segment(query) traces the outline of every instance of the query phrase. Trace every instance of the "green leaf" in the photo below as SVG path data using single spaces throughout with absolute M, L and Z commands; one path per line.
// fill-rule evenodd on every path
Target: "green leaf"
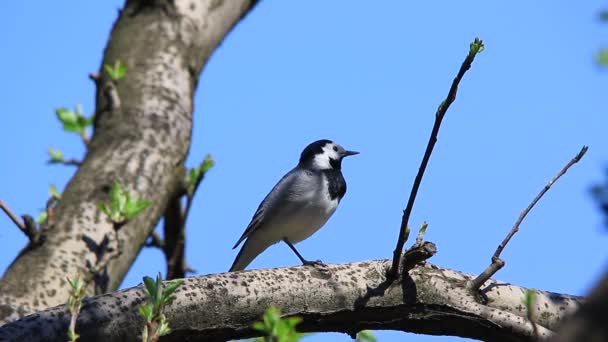
M 201 171 L 205 173 L 208 171 L 215 165 L 215 162 L 210 154 L 207 154 L 203 161 L 203 162 L 200 166 L 200 168 L 203 170 Z
M 171 332 L 171 328 L 170 330 L 167 320 L 163 320 L 159 326 L 158 325 L 157 332 L 158 336 L 163 336 L 168 334 Z
M 139 200 L 134 201 L 136 202 L 129 201 L 126 206 L 125 209 L 125 216 L 127 219 L 131 219 L 136 216 L 151 205 L 153 203 L 152 202 L 144 200 L 143 201 Z
M 485 48 L 483 41 L 478 38 L 475 38 L 474 43 L 473 41 L 470 45 L 470 53 L 475 54 L 481 53 Z
M 58 200 L 61 198 L 61 194 L 55 186 L 51 184 L 48 188 L 48 192 L 50 196 Z
M 117 81 L 121 79 L 126 75 L 127 69 L 127 65 L 120 62 L 120 60 L 116 60 L 113 66 L 108 65 L 104 65 L 104 68 L 108 75 L 113 81 Z
M 175 279 L 171 281 L 167 284 L 167 285 L 163 291 L 163 296 L 166 297 L 167 297 L 173 294 L 177 288 L 183 284 L 185 280 L 181 279 Z
M 604 48 L 600 50 L 599 50 L 596 56 L 596 61 L 598 64 L 599 65 L 603 67 L 608 67 L 608 48 Z
M 60 163 L 64 161 L 64 157 L 62 151 L 51 148 L 48 148 L 47 150 L 49 157 L 50 155 L 50 161 L 49 159 L 48 163 Z
M 68 132 L 74 132 L 80 134 L 81 134 L 84 132 L 84 128 L 82 126 L 77 123 L 63 123 L 63 129 Z
M 57 118 L 65 125 L 66 124 L 75 124 L 77 121 L 77 114 L 67 109 L 62 107 L 63 108 L 58 108 L 55 110 Z
M 187 188 L 188 195 L 192 196 L 195 189 L 196 185 L 205 174 L 208 171 L 214 166 L 214 161 L 209 153 L 204 159 L 203 162 L 196 167 L 191 169 L 188 174 L 188 190 Z
M 36 220 L 35 220 L 38 225 L 41 225 L 46 224 L 48 218 L 48 214 L 46 211 L 42 211 L 37 217 Z
M 356 341 L 359 342 L 366 342 L 364 341 L 371 342 L 376 342 L 377 340 L 372 331 L 366 330 L 365 330 L 358 332 Z
M 532 308 L 535 302 L 536 298 L 536 293 L 534 290 L 528 289 L 527 289 L 522 300 L 523 305 L 524 304 L 528 311 L 530 311 Z
M 160 271 L 157 275 L 155 283 L 155 289 L 154 298 L 153 296 L 154 301 L 155 309 L 157 309 L 157 313 L 161 310 L 160 305 L 162 302 L 162 295 L 163 291 L 162 286 L 162 279 Z
M 152 307 L 148 304 L 143 304 L 145 305 L 141 305 L 138 310 L 141 315 L 143 316 L 146 321 L 147 322 L 151 322 L 153 317 L 153 312 Z
M 266 332 L 266 328 L 264 324 L 265 323 L 259 322 L 254 322 L 252 326 L 253 329 L 263 332 Z
M 143 280 L 145 286 L 144 289 L 146 293 L 146 295 L 151 299 L 156 292 L 156 285 L 154 279 L 150 278 L 152 277 L 145 276 L 144 275 Z

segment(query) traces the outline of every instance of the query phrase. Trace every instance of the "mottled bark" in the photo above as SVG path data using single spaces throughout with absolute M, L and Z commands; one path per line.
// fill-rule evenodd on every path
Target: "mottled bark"
M 465 283 L 474 276 L 427 264 L 412 269 L 405 277 L 394 282 L 385 280 L 390 260 L 381 260 L 323 267 L 307 266 L 228 273 L 190 278 L 175 292 L 177 299 L 164 311 L 173 332 L 163 341 L 222 341 L 255 336 L 250 324 L 259 320 L 270 303 L 279 306 L 285 315 L 296 315 L 304 318 L 298 330 L 313 332 L 337 331 L 353 335 L 363 329 L 388 329 L 435 335 L 452 335 L 492 341 L 532 341 L 533 330 L 521 301 L 525 292 L 524 288 L 492 280 L 487 283 L 479 299 L 469 294 Z M 78 320 L 77 331 L 85 341 L 132 341 L 138 338 L 144 323 L 136 308 L 146 300 L 141 286 L 85 300 Z M 38 341 L 63 338 L 70 318 L 63 307 L 55 307 L 0 327 L 0 340 L 23 341 Z M 545 336 L 555 329 L 563 316 L 569 314 L 579 306 L 579 297 L 537 291 L 536 311 L 539 332 Z
M 176 0 L 172 1 L 130 0 L 126 4 L 112 30 L 99 73 L 94 133 L 84 161 L 67 186 L 55 210 L 55 220 L 44 237 L 43 243 L 26 247 L 9 267 L 0 281 L 0 323 L 10 321 L 30 313 L 63 303 L 67 300 L 69 287 L 64 279 L 82 274 L 88 282 L 87 294 L 102 293 L 116 289 L 163 212 L 171 196 L 180 190 L 184 170 L 183 166 L 190 144 L 193 105 L 192 101 L 199 74 L 212 52 L 231 29 L 252 7 L 255 1 L 241 0 Z M 109 188 L 113 180 L 118 180 L 131 192 L 154 204 L 141 214 L 117 229 L 96 207 L 97 202 L 107 201 Z M 103 70 L 103 64 L 113 64 L 117 60 L 127 64 L 128 70 L 125 77 L 115 83 L 115 91 L 107 92 L 108 79 Z

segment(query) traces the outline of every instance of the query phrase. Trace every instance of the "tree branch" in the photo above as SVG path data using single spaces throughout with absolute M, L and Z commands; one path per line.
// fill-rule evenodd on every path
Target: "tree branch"
M 32 237 L 25 224 L 25 223 L 21 222 L 7 205 L 1 200 L 0 201 L 0 208 L 23 233 L 32 241 Z
M 456 98 L 457 91 L 459 84 L 467 70 L 469 70 L 477 54 L 483 50 L 483 42 L 475 37 L 475 41 L 471 44 L 469 52 L 462 64 L 457 75 L 454 79 L 445 100 L 441 103 L 436 112 L 435 116 L 435 120 L 423 158 L 411 190 L 407 204 L 402 217 L 400 231 L 396 246 L 393 254 L 392 265 L 387 276 L 391 279 L 394 279 L 398 276 L 399 262 L 406 240 L 405 235 L 409 220 L 417 194 L 420 185 L 425 171 L 436 142 L 441 123 L 447 111 Z
M 87 264 L 95 264 L 98 256 L 87 245 L 99 245 L 114 233 L 113 224 L 102 217 L 96 205 L 107 200 L 110 185 L 115 179 L 132 190 L 137 196 L 153 203 L 149 208 L 127 223 L 118 232 L 118 240 L 124 243 L 121 254 L 110 260 L 104 268 L 106 290 L 110 291 L 117 288 L 164 211 L 171 197 L 182 184 L 184 162 L 190 145 L 193 105 L 192 100 L 200 72 L 214 50 L 233 27 L 252 7 L 255 2 L 246 0 L 217 1 L 211 6 L 187 0 L 152 2 L 141 0 L 128 0 L 114 25 L 100 67 L 120 60 L 129 66 L 127 73 L 115 86 L 122 102 L 118 109 L 107 111 L 111 97 L 107 96 L 101 82 L 97 82 L 94 134 L 87 146 L 86 157 L 67 186 L 54 212 L 55 218 L 53 228 L 48 230 L 43 243 L 36 248 L 25 250 L 12 262 L 0 281 L 0 323 L 10 321 L 29 313 L 66 302 L 69 292 L 64 280 L 66 275 L 73 276 L 86 270 Z M 94 294 L 95 284 L 88 282 L 86 294 Z M 173 15 L 167 16 L 162 6 L 171 6 Z M 135 11 L 144 1 L 148 6 L 145 10 Z M 103 79 L 110 76 L 100 73 L 99 77 Z
M 524 209 L 508 234 L 502 242 L 497 248 L 491 260 L 491 264 L 476 278 L 469 284 L 471 291 L 476 291 L 491 277 L 506 264 L 500 257 L 501 253 L 515 233 L 517 233 L 520 225 L 528 214 L 536 204 L 558 179 L 567 172 L 569 168 L 578 162 L 585 154 L 588 149 L 588 146 L 583 146 L 576 156 L 569 161 L 549 182 L 536 196 L 526 209 Z
M 523 288 L 494 280 L 484 293 L 487 298 L 486 304 L 478 304 L 476 296 L 469 293 L 465 286 L 470 275 L 438 267 L 429 263 L 415 267 L 396 281 L 389 281 L 385 276 L 391 260 L 380 260 L 338 265 L 329 265 L 325 268 L 298 267 L 234 272 L 190 278 L 175 292 L 176 300 L 164 310 L 172 331 L 163 341 L 201 340 L 208 341 L 222 341 L 252 337 L 259 334 L 250 327 L 252 323 L 261 319 L 263 313 L 270 304 L 277 305 L 286 316 L 299 316 L 304 318 L 298 329 L 305 332 L 343 332 L 351 335 L 363 329 L 387 329 L 437 335 L 449 335 L 496 341 L 533 341 L 534 331 L 521 304 Z M 83 341 L 138 340 L 144 322 L 138 311 L 144 293 L 141 286 L 84 300 L 77 327 Z M 31 341 L 54 340 L 64 338 L 69 316 L 64 314 L 65 306 L 58 306 L 0 327 L 0 340 L 27 340 Z M 581 298 L 536 290 L 540 309 L 538 328 L 540 336 L 549 336 L 563 317 L 576 309 Z

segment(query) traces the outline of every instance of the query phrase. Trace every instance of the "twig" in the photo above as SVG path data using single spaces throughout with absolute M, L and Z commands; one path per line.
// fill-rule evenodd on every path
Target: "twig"
M 0 207 L 4 212 L 20 230 L 31 239 L 29 233 L 26 228 L 25 224 L 18 219 L 10 209 L 6 205 L 1 199 L 0 201 Z
M 113 112 L 119 110 L 121 106 L 121 101 L 118 92 L 114 83 L 111 79 L 102 77 L 97 73 L 90 73 L 89 78 L 95 83 L 98 88 L 102 90 L 105 97 L 106 97 L 107 103 L 106 107 L 104 109 L 110 112 Z
M 34 221 L 29 215 L 23 215 L 22 217 L 23 221 L 20 221 L 5 203 L 0 199 L 0 207 L 4 212 L 11 220 L 28 238 L 31 243 L 36 243 L 39 237 L 38 230 Z
M 89 145 L 90 139 L 85 129 L 80 135 L 81 139 L 86 147 L 87 146 Z
M 51 196 L 47 201 L 46 205 L 47 219 L 47 226 L 51 226 L 53 224 L 54 220 L 54 208 L 57 201 L 57 197 Z
M 468 284 L 469 290 L 476 291 L 490 278 L 506 264 L 500 257 L 501 253 L 515 233 L 518 232 L 520 225 L 527 215 L 536 204 L 558 179 L 567 172 L 569 168 L 578 162 L 584 156 L 588 149 L 588 146 L 583 146 L 579 153 L 565 165 L 549 182 L 538 194 L 530 204 L 524 209 L 506 237 L 497 248 L 491 259 L 491 264 L 476 278 Z
M 475 42 L 471 44 L 469 52 L 462 64 L 457 75 L 453 81 L 446 98 L 439 106 L 437 110 L 434 124 L 424 155 L 409 196 L 408 202 L 403 214 L 402 219 L 399 236 L 397 242 L 396 247 L 393 253 L 392 265 L 387 276 L 390 279 L 395 279 L 398 274 L 399 266 L 401 255 L 405 242 L 405 233 L 421 181 L 435 144 L 441 123 L 449 107 L 454 101 L 456 97 L 458 86 L 464 75 L 471 66 L 477 54 L 483 50 L 483 42 L 476 37 Z
M 68 160 L 64 160 L 59 163 L 66 166 L 75 166 L 79 167 L 82 163 L 82 161 L 74 159 L 70 159 Z M 82 137 L 83 141 L 87 141 L 86 142 L 85 144 L 88 144 L 89 139 L 88 136 L 87 137 L 85 132 L 85 137 Z M 86 137 L 86 140 L 85 139 Z
M 165 242 L 163 240 L 160 236 L 156 231 L 154 231 L 149 235 L 150 241 L 146 242 L 145 246 L 148 247 L 155 247 L 160 249 L 164 249 Z

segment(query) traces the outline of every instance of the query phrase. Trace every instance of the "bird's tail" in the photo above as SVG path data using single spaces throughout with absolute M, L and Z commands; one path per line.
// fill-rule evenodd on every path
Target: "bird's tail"
M 261 253 L 271 245 L 266 241 L 260 239 L 257 234 L 251 234 L 247 239 L 241 248 L 234 261 L 229 271 L 231 272 L 243 270 Z

